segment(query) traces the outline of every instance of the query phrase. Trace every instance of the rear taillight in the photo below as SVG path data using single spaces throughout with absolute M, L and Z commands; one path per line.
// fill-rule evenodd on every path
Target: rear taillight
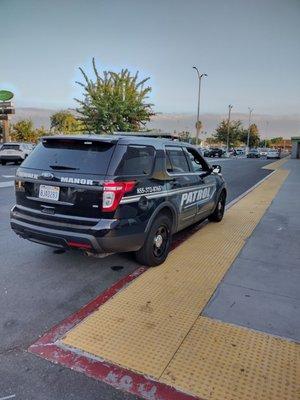
M 135 181 L 128 181 L 126 182 L 104 182 L 103 187 L 102 211 L 106 212 L 110 212 L 115 211 L 125 193 L 132 191 L 135 185 Z

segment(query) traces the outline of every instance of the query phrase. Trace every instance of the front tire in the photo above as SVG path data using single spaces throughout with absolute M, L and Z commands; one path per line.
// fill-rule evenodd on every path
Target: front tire
M 220 222 L 223 218 L 225 210 L 226 196 L 225 192 L 223 190 L 220 195 L 216 206 L 214 211 L 208 218 L 210 221 L 215 222 Z
M 154 221 L 149 231 L 146 239 L 142 248 L 135 253 L 136 260 L 143 265 L 152 267 L 153 266 L 157 266 L 163 263 L 166 259 L 168 255 L 170 247 L 171 242 L 171 238 L 172 222 L 170 217 L 161 213 Z

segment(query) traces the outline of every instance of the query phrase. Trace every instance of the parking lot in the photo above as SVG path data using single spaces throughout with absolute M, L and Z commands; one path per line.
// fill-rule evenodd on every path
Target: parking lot
M 14 203 L 13 177 L 17 167 L 12 165 L 0 166 L 0 187 L 1 277 L 1 302 L 3 311 L 0 315 L 1 365 L 0 398 L 12 395 L 17 399 L 122 399 L 135 397 L 118 391 L 109 386 L 72 371 L 39 358 L 27 352 L 28 347 L 34 343 L 43 333 L 79 309 L 117 281 L 131 273 L 140 267 L 130 254 L 113 255 L 103 259 L 91 258 L 75 252 L 65 253 L 20 239 L 9 228 L 9 211 Z M 270 162 L 266 160 L 226 159 L 222 160 L 208 160 L 215 164 L 220 164 L 228 186 L 228 202 L 232 201 L 269 174 L 270 170 L 261 168 Z M 177 235 L 176 240 L 180 240 L 187 232 Z

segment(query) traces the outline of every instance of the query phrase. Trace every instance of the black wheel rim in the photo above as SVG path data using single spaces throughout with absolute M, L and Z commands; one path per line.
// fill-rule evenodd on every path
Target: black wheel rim
M 162 258 L 164 255 L 170 240 L 168 227 L 165 225 L 161 225 L 157 230 L 154 236 L 153 243 L 153 255 L 157 258 Z

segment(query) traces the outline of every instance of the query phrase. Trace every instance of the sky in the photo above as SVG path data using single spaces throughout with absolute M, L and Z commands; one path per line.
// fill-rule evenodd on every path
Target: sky
M 300 113 L 300 0 L 95 0 L 0 0 L 1 29 L 0 42 L 0 89 L 9 89 L 15 93 L 15 104 L 20 107 L 62 108 L 74 107 L 74 97 L 81 97 L 82 89 L 74 82 L 81 79 L 78 67 L 83 67 L 88 74 L 92 76 L 91 61 L 95 56 L 99 70 L 111 69 L 117 71 L 127 66 L 132 72 L 139 71 L 141 78 L 149 76 L 152 88 L 151 99 L 156 112 L 171 113 L 196 113 L 197 101 L 197 77 L 193 65 L 209 76 L 203 79 L 201 95 L 201 113 L 225 113 L 229 104 L 233 104 L 235 112 L 247 113 L 249 105 L 259 114 L 288 115 Z

